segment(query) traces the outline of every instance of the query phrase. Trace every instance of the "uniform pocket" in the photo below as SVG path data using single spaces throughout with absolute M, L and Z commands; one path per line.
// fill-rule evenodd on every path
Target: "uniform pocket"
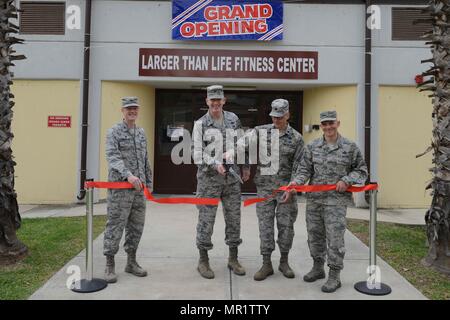
M 128 150 L 134 148 L 134 144 L 132 140 L 130 139 L 121 139 L 123 140 L 119 140 L 119 149 L 124 150 Z
M 317 173 L 323 173 L 324 166 L 325 162 L 324 159 L 320 158 L 314 158 L 313 160 L 314 172 Z
M 296 148 L 295 146 L 289 145 L 284 145 L 280 146 L 280 148 L 281 153 L 280 156 L 284 157 L 288 157 L 290 159 L 292 158 L 295 152 Z
M 336 161 L 336 169 L 340 174 L 345 175 L 346 175 L 350 168 L 350 161 L 349 159 L 339 158 Z

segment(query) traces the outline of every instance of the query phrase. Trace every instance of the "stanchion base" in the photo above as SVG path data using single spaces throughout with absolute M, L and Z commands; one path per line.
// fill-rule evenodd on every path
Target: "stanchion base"
M 383 283 L 380 283 L 380 287 L 379 289 L 375 288 L 372 289 L 367 287 L 367 281 L 362 281 L 355 284 L 354 287 L 357 291 L 368 295 L 378 295 L 378 296 L 391 294 L 392 290 L 389 286 Z
M 82 279 L 79 281 L 75 282 L 72 286 L 71 290 L 75 292 L 82 293 L 89 293 L 99 291 L 107 287 L 107 282 L 103 279 L 93 278 L 92 280 Z

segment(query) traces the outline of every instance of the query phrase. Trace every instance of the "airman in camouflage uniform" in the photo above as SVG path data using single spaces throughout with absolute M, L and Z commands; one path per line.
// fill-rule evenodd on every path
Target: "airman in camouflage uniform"
M 352 194 L 346 191 L 349 186 L 357 184 L 364 184 L 368 176 L 367 167 L 360 150 L 355 143 L 341 136 L 337 130 L 340 124 L 335 111 L 327 111 L 320 114 L 321 127 L 324 133 L 323 137 L 316 139 L 306 146 L 303 159 L 292 184 L 302 185 L 309 181 L 311 185 L 337 184 L 336 191 L 307 193 L 306 216 L 306 221 L 308 236 L 308 243 L 314 263 L 312 270 L 303 277 L 305 281 L 312 282 L 325 277 L 324 266 L 325 256 L 329 257 L 327 263 L 330 269 L 328 280 L 322 288 L 322 292 L 333 292 L 341 286 L 340 277 L 340 271 L 343 267 L 343 261 L 345 253 L 344 235 L 346 228 L 346 214 L 347 206 L 353 203 Z
M 125 271 L 141 277 L 146 276 L 147 272 L 136 263 L 136 252 L 144 228 L 146 204 L 141 184 L 145 184 L 150 190 L 152 182 L 152 174 L 148 158 L 146 137 L 143 129 L 136 126 L 135 122 L 138 115 L 139 105 L 136 97 L 127 97 L 122 99 L 122 112 L 124 116 L 123 122 L 117 124 L 108 130 L 106 141 L 106 155 L 108 163 L 108 181 L 117 182 L 127 181 L 133 184 L 134 189 L 109 189 L 107 199 L 107 219 L 104 237 L 104 254 L 107 259 L 105 274 L 105 279 L 111 283 L 118 281 L 115 272 L 114 256 L 118 251 L 120 241 L 125 228 L 125 239 L 124 248 L 128 255 Z
M 260 246 L 260 252 L 263 257 L 263 264 L 259 271 L 254 275 L 254 279 L 258 281 L 263 280 L 274 273 L 271 261 L 271 254 L 275 250 L 274 229 L 274 219 L 277 221 L 278 236 L 277 241 L 281 255 L 279 270 L 288 278 L 294 278 L 295 274 L 288 264 L 288 255 L 293 243 L 294 233 L 294 223 L 297 217 L 298 209 L 296 196 L 294 194 L 286 203 L 283 193 L 273 193 L 277 189 L 293 180 L 292 173 L 296 171 L 302 157 L 304 144 L 302 135 L 290 126 L 288 122 L 289 116 L 289 104 L 287 100 L 277 99 L 272 102 L 272 110 L 270 114 L 274 123 L 255 127 L 237 142 L 239 150 L 244 144 L 247 151 L 249 143 L 258 143 L 261 137 L 266 137 L 266 144 L 259 143 L 259 147 L 267 147 L 269 155 L 272 144 L 272 130 L 278 130 L 278 165 L 278 170 L 272 174 L 263 174 L 261 169 L 271 167 L 272 163 L 263 163 L 259 159 L 254 179 L 257 189 L 258 197 L 269 197 L 269 200 L 255 204 L 259 224 Z M 266 135 L 261 135 L 260 131 L 265 131 Z
M 205 132 L 215 132 L 221 135 L 223 139 L 223 151 L 226 145 L 226 129 L 241 129 L 241 123 L 237 116 L 231 112 L 223 111 L 223 106 L 226 101 L 222 86 L 216 85 L 207 88 L 207 96 L 206 101 L 209 107 L 208 112 L 195 122 L 193 132 L 193 153 L 194 161 L 198 165 L 197 178 L 197 197 L 206 198 L 220 198 L 223 205 L 223 212 L 226 226 L 225 231 L 225 242 L 229 247 L 229 257 L 228 266 L 236 275 L 245 275 L 245 270 L 237 261 L 238 247 L 242 242 L 240 235 L 241 205 L 241 184 L 237 178 L 227 172 L 223 164 L 223 159 L 218 159 L 215 154 L 208 155 L 204 152 L 207 145 L 203 139 Z M 217 210 L 217 206 L 198 205 L 199 215 L 197 230 L 196 242 L 200 255 L 198 270 L 201 275 L 208 279 L 214 278 L 214 274 L 209 265 L 209 260 L 207 251 L 213 248 L 211 240 Z M 232 163 L 231 167 L 238 175 L 240 172 L 239 167 Z M 248 179 L 249 173 L 249 167 L 245 171 L 247 176 L 244 180 Z

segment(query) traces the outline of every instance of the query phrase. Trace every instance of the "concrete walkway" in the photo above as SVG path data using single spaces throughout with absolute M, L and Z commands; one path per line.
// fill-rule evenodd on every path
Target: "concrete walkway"
M 84 216 L 86 213 L 85 205 L 81 204 L 74 204 L 70 205 L 20 205 L 19 208 L 22 218 L 34 218 L 53 217 Z M 424 219 L 426 210 L 424 207 L 419 209 L 379 209 L 377 212 L 377 221 L 416 225 L 425 225 L 425 221 Z M 347 218 L 365 220 L 369 220 L 369 209 L 357 208 L 349 207 L 347 213 Z M 94 204 L 94 215 L 106 215 L 106 202 Z M 299 200 L 299 211 L 304 211 L 305 200 L 303 196 Z M 180 206 L 177 206 L 175 210 L 179 210 Z M 254 204 L 253 206 L 249 208 L 254 208 Z
M 295 225 L 296 234 L 289 261 L 296 274 L 296 279 L 287 279 L 278 270 L 279 251 L 275 251 L 273 255 L 274 275 L 261 282 L 254 281 L 253 276 L 261 264 L 257 220 L 254 206 L 244 208 L 242 214 L 242 235 L 243 243 L 239 248 L 240 261 L 247 270 L 247 275 L 240 277 L 230 273 L 226 266 L 228 250 L 224 242 L 224 222 L 221 205 L 219 206 L 213 238 L 214 249 L 210 251 L 210 264 L 216 275 L 215 279 L 209 280 L 202 278 L 197 271 L 198 252 L 195 246 L 195 231 L 198 213 L 194 205 L 165 205 L 148 203 L 146 225 L 138 252 L 138 262 L 149 271 L 149 277 L 138 278 L 124 272 L 126 257 L 122 245 L 116 259 L 116 270 L 119 278 L 118 282 L 99 292 L 86 294 L 75 293 L 66 288 L 66 283 L 69 276 L 66 272 L 69 266 L 75 265 L 84 270 L 85 262 L 85 250 L 80 253 L 58 272 L 41 288 L 32 295 L 29 299 L 139 299 L 196 300 L 213 299 L 234 300 L 245 299 L 252 300 L 275 299 L 287 300 L 296 299 L 314 300 L 343 299 L 424 299 L 426 298 L 398 273 L 381 259 L 377 260 L 381 273 L 382 282 L 391 286 L 392 294 L 381 297 L 362 295 L 353 288 L 354 283 L 367 280 L 368 248 L 350 232 L 346 233 L 346 249 L 345 267 L 342 273 L 342 288 L 332 294 L 321 293 L 320 288 L 326 280 L 320 280 L 314 283 L 307 283 L 302 280 L 303 275 L 308 272 L 312 264 L 307 245 L 304 212 L 304 203 L 300 203 L 299 216 Z M 41 206 L 22 213 L 23 217 L 62 216 L 84 214 L 84 206 L 47 210 Z M 102 278 L 105 260 L 102 254 L 103 234 L 94 241 L 94 276 Z M 95 205 L 95 214 L 105 214 L 105 203 Z M 358 213 L 363 217 L 368 214 L 367 210 Z M 409 222 L 412 214 L 404 218 Z

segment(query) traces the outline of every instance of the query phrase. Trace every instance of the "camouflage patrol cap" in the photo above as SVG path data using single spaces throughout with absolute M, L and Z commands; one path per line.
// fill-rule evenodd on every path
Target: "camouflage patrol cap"
M 140 107 L 139 103 L 138 102 L 138 98 L 136 97 L 123 97 L 122 100 L 122 107 L 125 108 L 134 106 L 139 107 Z
M 219 85 L 213 85 L 208 87 L 207 88 L 207 98 L 210 99 L 223 99 L 224 97 L 224 95 L 223 86 Z
M 336 121 L 337 119 L 337 112 L 333 110 L 331 111 L 325 111 L 320 113 L 320 122 L 329 121 Z
M 283 99 L 275 99 L 277 100 L 273 100 L 271 105 L 272 109 L 271 113 L 268 115 L 275 117 L 283 117 L 289 110 L 289 103 L 287 100 Z

